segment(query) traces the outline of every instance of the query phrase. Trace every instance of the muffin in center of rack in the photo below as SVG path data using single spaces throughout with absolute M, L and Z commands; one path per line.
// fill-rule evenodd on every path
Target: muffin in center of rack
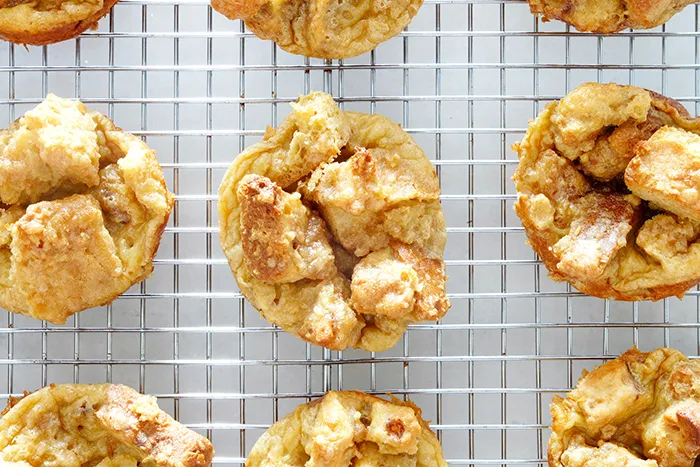
M 271 322 L 309 342 L 333 349 L 357 347 L 372 351 L 388 349 L 398 341 L 410 322 L 441 319 L 450 306 L 445 290 L 446 277 L 443 256 L 446 239 L 445 222 L 439 199 L 439 182 L 432 165 L 418 145 L 400 127 L 383 116 L 341 111 L 327 94 L 317 92 L 300 98 L 293 106 L 294 112 L 276 129 L 268 128 L 263 141 L 247 149 L 234 160 L 219 189 L 220 241 L 239 286 L 245 297 Z
M 522 221 L 530 243 L 546 265 L 553 279 L 567 281 L 584 293 L 599 297 L 624 300 L 659 299 L 674 295 L 681 296 L 700 279 L 700 120 L 692 119 L 679 103 L 644 89 L 628 86 L 588 83 L 577 88 L 560 101 L 549 104 L 530 126 L 524 139 L 514 146 L 520 160 L 514 179 L 518 193 L 515 209 Z
M 49 95 L 46 100 L 0 133 L 0 306 L 11 311 L 60 324 L 75 312 L 108 303 L 131 286 L 149 276 L 153 269 L 152 262 L 173 203 L 154 152 L 139 139 L 119 129 L 104 115 L 88 111 L 82 103 Z

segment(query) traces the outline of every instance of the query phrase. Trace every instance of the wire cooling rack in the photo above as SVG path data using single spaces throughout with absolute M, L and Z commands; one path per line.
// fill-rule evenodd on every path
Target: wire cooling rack
M 428 0 L 407 31 L 372 52 L 351 60 L 327 62 L 290 55 L 246 32 L 241 23 L 225 20 L 201 0 L 122 0 L 98 28 L 77 39 L 39 49 L 0 44 L 0 122 L 4 126 L 53 92 L 64 97 L 78 97 L 90 107 L 106 113 L 123 128 L 143 137 L 158 153 L 170 187 L 176 194 L 176 205 L 155 262 L 155 274 L 109 306 L 78 314 L 61 327 L 10 314 L 0 316 L 0 399 L 55 382 L 119 382 L 158 396 L 161 406 L 186 425 L 212 438 L 217 452 L 216 464 L 240 466 L 257 438 L 272 423 L 297 405 L 336 387 L 413 398 L 431 421 L 451 465 L 544 465 L 551 396 L 572 388 L 581 372 L 635 344 L 646 350 L 669 344 L 694 357 L 700 345 L 700 295 L 694 289 L 685 298 L 635 304 L 604 301 L 580 295 L 566 285 L 552 282 L 526 242 L 520 223 L 511 210 L 515 192 L 509 179 L 517 162 L 510 148 L 543 105 L 585 81 L 632 83 L 677 98 L 696 114 L 700 103 L 700 17 L 697 7 L 690 7 L 659 29 L 603 37 L 577 33 L 559 22 L 541 23 L 531 16 L 526 3 L 513 0 Z M 401 123 L 433 160 L 440 174 L 449 238 L 446 254 L 452 310 L 439 324 L 414 324 L 395 349 L 377 354 L 356 351 L 334 352 L 311 346 L 267 324 L 241 297 L 217 242 L 216 190 L 226 168 L 238 152 L 260 139 L 266 125 L 277 125 L 290 109 L 286 103 L 311 90 L 331 91 L 345 109 L 382 113 Z

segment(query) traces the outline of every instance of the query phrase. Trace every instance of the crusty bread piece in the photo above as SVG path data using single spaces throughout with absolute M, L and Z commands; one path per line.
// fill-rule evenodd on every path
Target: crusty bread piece
M 637 147 L 637 154 L 630 162 L 625 171 L 625 182 L 628 188 L 639 197 L 681 217 L 700 222 L 700 136 L 678 128 L 670 127 L 663 127 L 647 140 Z

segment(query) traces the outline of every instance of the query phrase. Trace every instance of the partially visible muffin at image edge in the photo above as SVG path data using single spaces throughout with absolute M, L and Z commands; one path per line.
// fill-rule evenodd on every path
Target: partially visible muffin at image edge
M 544 21 L 555 19 L 563 21 L 573 26 L 580 31 L 606 34 L 615 33 L 628 28 L 637 29 L 650 29 L 662 25 L 687 6 L 699 0 L 618 0 L 614 1 L 596 0 L 528 0 L 533 14 L 541 15 Z
M 548 445 L 548 466 L 554 467 L 695 467 L 700 452 L 700 362 L 691 360 L 675 349 L 661 348 L 648 353 L 632 348 L 617 358 L 601 365 L 589 372 L 585 371 L 575 387 L 565 398 L 554 396 L 551 404 L 552 432 Z
M 58 467 L 93 466 L 100 467 L 127 467 L 148 466 L 171 467 L 209 467 L 215 452 L 210 441 L 179 423 L 158 407 L 155 397 L 140 394 L 130 387 L 118 384 L 61 384 L 47 386 L 21 398 L 10 398 L 10 402 L 0 418 L 0 466 L 29 467 L 51 466 Z
M 353 57 L 365 53 L 400 33 L 411 21 L 421 7 L 423 0 L 283 0 L 279 1 L 267 0 L 211 0 L 214 9 L 231 20 L 240 19 L 244 21 L 248 29 L 261 39 L 275 41 L 284 51 L 310 57 L 326 59 L 340 59 Z
M 270 427 L 258 440 L 248 456 L 246 467 L 284 466 L 289 467 L 334 466 L 373 467 L 383 466 L 402 467 L 447 467 L 440 443 L 426 421 L 422 419 L 421 409 L 409 401 L 404 402 L 394 398 L 389 401 L 357 391 L 330 391 L 322 397 L 299 407 Z
M 151 275 L 153 268 L 152 263 L 175 198 L 167 189 L 155 152 L 139 139 L 119 129 L 104 114 L 88 111 L 82 103 L 49 95 L 46 100 L 0 133 L 0 306 L 14 312 L 60 324 L 77 311 L 109 303 L 130 287 Z
M 45 45 L 59 42 L 73 38 L 87 30 L 96 27 L 99 20 L 108 13 L 119 0 L 0 0 L 0 38 L 12 42 L 25 45 Z

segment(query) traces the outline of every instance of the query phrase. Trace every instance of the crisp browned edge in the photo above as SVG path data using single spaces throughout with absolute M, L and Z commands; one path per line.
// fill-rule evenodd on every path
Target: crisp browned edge
M 612 288 L 608 280 L 602 280 L 582 282 L 569 277 L 561 273 L 557 267 L 559 259 L 552 251 L 553 246 L 544 241 L 538 233 L 537 229 L 529 220 L 521 216 L 517 208 L 518 202 L 516 201 L 515 210 L 522 223 L 529 243 L 533 249 L 540 257 L 547 270 L 550 278 L 558 282 L 567 282 L 584 294 L 605 299 L 611 298 L 620 301 L 634 301 L 647 300 L 656 301 L 673 296 L 680 298 L 691 288 L 700 283 L 700 278 L 676 284 L 660 286 L 645 289 L 645 293 L 633 294 L 624 294 Z M 640 88 L 648 92 L 651 97 L 651 105 L 658 110 L 667 114 L 677 122 L 696 124 L 700 127 L 700 117 L 693 118 L 685 107 L 676 100 L 645 88 Z
M 71 39 L 79 35 L 88 29 L 96 27 L 99 20 L 108 13 L 111 9 L 119 0 L 106 0 L 103 8 L 86 19 L 73 23 L 57 27 L 53 29 L 35 34 L 29 34 L 17 33 L 0 30 L 0 38 L 21 45 L 30 45 L 39 46 L 51 44 Z
M 4 416 L 22 400 L 31 394 L 36 391 L 28 391 L 24 390 L 22 396 L 16 397 L 10 395 L 7 402 L 6 406 L 0 414 L 0 418 Z M 49 387 L 53 387 L 56 385 L 52 382 Z

